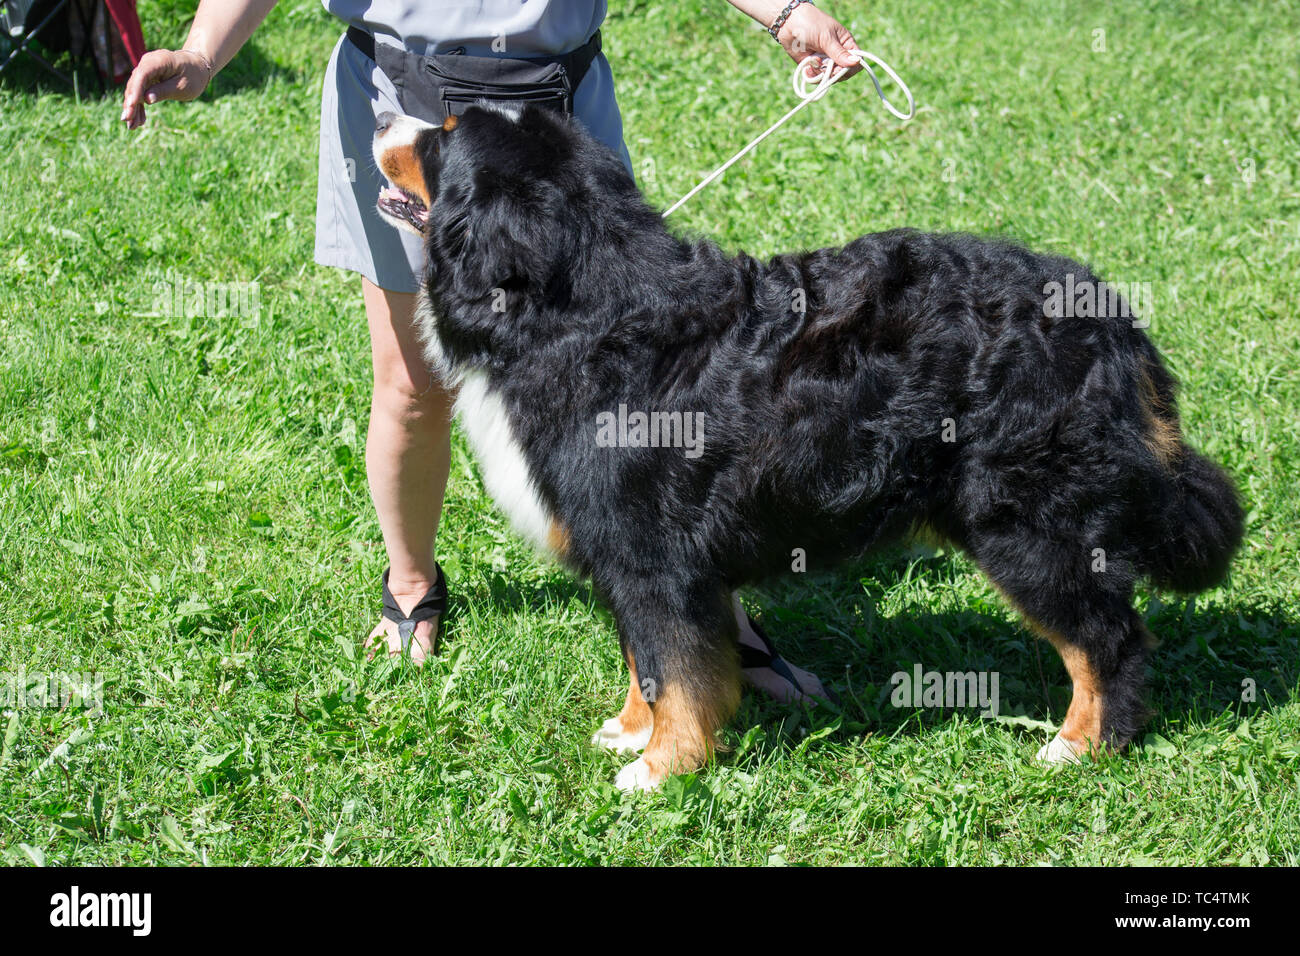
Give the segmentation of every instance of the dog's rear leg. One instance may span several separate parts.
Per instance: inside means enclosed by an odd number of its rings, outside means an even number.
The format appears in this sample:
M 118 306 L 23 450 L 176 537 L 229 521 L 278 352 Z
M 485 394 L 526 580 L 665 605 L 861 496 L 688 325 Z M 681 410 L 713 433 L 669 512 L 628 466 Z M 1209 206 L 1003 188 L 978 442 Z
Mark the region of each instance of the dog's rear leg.
M 1111 639 L 1103 645 L 1099 642 L 1081 643 L 1030 619 L 1030 626 L 1055 647 L 1062 659 L 1072 684 L 1072 698 L 1062 725 L 1055 737 L 1038 751 L 1037 760 L 1047 763 L 1075 762 L 1085 751 L 1097 756 L 1102 749 L 1121 750 L 1140 728 L 1146 712 L 1141 699 L 1146 653 L 1145 632 L 1135 613 L 1126 609 L 1133 619 L 1131 625 L 1114 621 L 1102 625 L 1110 631 Z
M 740 693 L 740 672 L 736 649 L 736 625 L 727 589 L 718 584 L 672 591 L 682 583 L 663 582 L 663 588 L 650 590 L 644 601 L 624 601 L 616 610 L 627 656 L 636 666 L 628 700 L 634 714 L 638 713 L 637 696 L 648 706 L 653 726 L 642 756 L 619 772 L 615 783 L 624 790 L 657 788 L 666 776 L 700 768 L 713 754 L 716 734 L 738 705 Z
M 1074 762 L 1085 753 L 1098 754 L 1104 749 L 1121 750 L 1139 730 L 1147 715 L 1142 699 L 1146 656 L 1152 640 L 1131 604 L 1132 580 L 1119 568 L 1112 568 L 1110 575 L 1091 566 L 1091 549 L 1053 549 L 1050 555 L 1022 543 L 1019 556 L 999 562 L 984 555 L 978 562 L 1035 633 L 1052 644 L 1059 653 L 1072 683 L 1072 698 L 1063 723 L 1055 737 L 1038 752 L 1038 760 L 1049 763 Z

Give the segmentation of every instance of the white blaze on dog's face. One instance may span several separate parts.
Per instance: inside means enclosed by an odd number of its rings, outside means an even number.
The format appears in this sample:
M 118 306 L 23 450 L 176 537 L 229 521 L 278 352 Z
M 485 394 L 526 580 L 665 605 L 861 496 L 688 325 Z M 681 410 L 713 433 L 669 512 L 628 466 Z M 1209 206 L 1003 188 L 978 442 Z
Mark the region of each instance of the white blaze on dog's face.
M 390 183 L 380 191 L 376 208 L 383 219 L 397 227 L 419 235 L 423 234 L 432 201 L 431 192 L 424 173 L 424 158 L 430 150 L 438 150 L 437 138 L 456 127 L 456 116 L 449 116 L 440 129 L 413 117 L 386 112 L 379 115 L 372 147 L 376 165 Z

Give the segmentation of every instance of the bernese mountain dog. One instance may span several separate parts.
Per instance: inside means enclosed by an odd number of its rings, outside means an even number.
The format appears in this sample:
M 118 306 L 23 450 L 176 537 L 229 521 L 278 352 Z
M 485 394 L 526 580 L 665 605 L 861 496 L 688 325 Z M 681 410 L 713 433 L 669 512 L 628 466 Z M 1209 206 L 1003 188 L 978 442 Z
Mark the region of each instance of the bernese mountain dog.
M 811 567 L 832 565 L 923 531 L 961 548 L 1065 663 L 1074 691 L 1063 725 L 1038 758 L 1055 763 L 1125 746 L 1142 724 L 1144 669 L 1152 640 L 1131 603 L 1137 581 L 1191 593 L 1219 583 L 1242 536 L 1243 516 L 1232 480 L 1182 440 L 1171 373 L 1127 307 L 1085 265 L 997 241 L 900 229 L 863 236 L 845 246 L 759 260 L 671 234 L 618 158 L 570 118 L 531 105 L 518 109 L 484 105 L 437 126 L 390 113 L 380 117 L 372 151 L 387 181 L 377 209 L 391 224 L 423 234 L 428 257 L 417 316 L 429 360 L 458 395 L 456 407 L 491 496 L 524 537 L 588 579 L 613 612 L 631 680 L 624 706 L 595 736 L 599 745 L 643 753 L 617 775 L 620 788 L 655 788 L 666 776 L 702 766 L 740 696 L 733 589 L 790 570 L 794 553 Z M 1075 309 L 1056 292 L 1089 288 L 1106 309 Z

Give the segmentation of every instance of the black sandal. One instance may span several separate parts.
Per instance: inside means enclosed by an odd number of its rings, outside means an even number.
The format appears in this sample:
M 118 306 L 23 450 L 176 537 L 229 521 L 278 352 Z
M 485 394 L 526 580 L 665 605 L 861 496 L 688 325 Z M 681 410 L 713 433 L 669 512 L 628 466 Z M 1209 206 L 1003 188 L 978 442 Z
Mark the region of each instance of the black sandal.
M 820 695 L 813 694 L 800 684 L 787 663 L 779 654 L 761 626 L 752 616 L 747 614 L 746 616 L 751 629 L 763 644 L 763 649 L 738 641 L 741 669 L 769 669 L 785 680 L 808 700 L 817 700 Z M 822 689 L 832 702 L 839 703 L 838 695 L 823 683 Z
M 401 651 L 405 656 L 409 651 L 411 640 L 417 624 L 445 614 L 447 599 L 447 587 L 441 567 L 435 562 L 437 578 L 434 584 L 414 607 L 409 617 L 405 616 L 391 592 L 388 585 L 390 568 L 384 571 L 381 578 L 382 585 L 383 617 L 396 623 L 401 644 Z M 436 635 L 430 653 L 436 653 L 437 639 Z

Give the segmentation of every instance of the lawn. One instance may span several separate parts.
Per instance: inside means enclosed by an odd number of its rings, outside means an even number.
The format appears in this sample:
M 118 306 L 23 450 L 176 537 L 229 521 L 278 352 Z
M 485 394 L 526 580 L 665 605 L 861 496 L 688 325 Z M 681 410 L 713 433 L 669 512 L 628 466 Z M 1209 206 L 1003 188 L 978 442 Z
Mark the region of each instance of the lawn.
M 1194 599 L 1140 592 L 1140 607 L 1163 644 L 1152 658 L 1149 731 L 1124 756 L 1053 770 L 1032 762 L 1068 703 L 1069 682 L 1055 654 L 1032 638 L 962 555 L 886 554 L 832 576 L 793 578 L 746 594 L 790 659 L 823 675 L 842 695 L 840 707 L 793 708 L 747 694 L 714 767 L 670 781 L 659 795 L 622 796 L 611 784 L 620 760 L 589 747 L 590 733 L 619 707 L 626 681 L 612 621 L 583 584 L 529 552 L 492 508 L 458 434 L 438 553 L 454 588 L 441 657 L 423 669 L 364 658 L 358 644 L 377 618 L 384 555 L 363 472 L 370 371 L 359 278 L 311 263 L 320 82 L 338 27 L 314 2 L 283 3 L 200 102 L 155 108 L 143 132 L 122 129 L 117 97 L 79 99 L 20 70 L 0 78 L 0 531 L 0 730 L 0 858 L 18 864 L 662 864 L 1300 864 L 1300 549 L 1300 101 L 1300 5 L 1292 0 L 1089 3 L 1019 0 L 826 2 L 910 82 L 920 113 L 904 125 L 883 112 L 864 78 L 833 91 L 674 216 L 676 227 L 758 255 L 842 243 L 860 233 L 901 226 L 998 234 L 1084 260 L 1117 283 L 1149 283 L 1151 335 L 1183 383 L 1182 410 L 1188 439 L 1234 471 L 1249 508 L 1247 538 L 1227 583 Z M 634 164 L 649 201 L 664 207 L 793 104 L 785 56 L 758 28 L 718 0 L 615 4 L 605 30 Z M 890 674 L 925 669 L 1000 673 L 1001 714 L 891 706 Z M 159 289 L 257 282 L 257 315 L 233 317 L 158 308 Z M 142 0 L 139 10 L 150 45 L 180 45 L 190 4 Z M 98 706 L 40 706 L 37 690 L 47 675 L 96 675 Z

